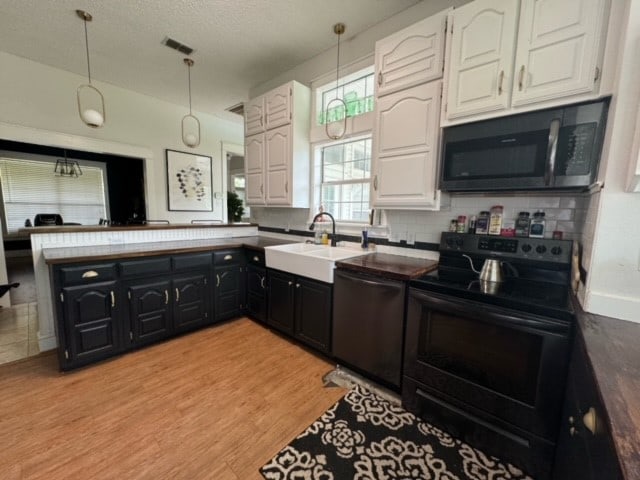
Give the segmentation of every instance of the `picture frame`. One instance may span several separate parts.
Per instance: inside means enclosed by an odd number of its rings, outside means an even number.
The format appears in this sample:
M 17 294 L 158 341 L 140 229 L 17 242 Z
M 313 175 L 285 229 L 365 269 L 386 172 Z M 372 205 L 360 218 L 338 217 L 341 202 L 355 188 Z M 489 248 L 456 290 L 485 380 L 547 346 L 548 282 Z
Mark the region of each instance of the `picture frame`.
M 213 211 L 212 174 L 212 157 L 208 156 L 167 149 L 166 150 L 168 211 Z

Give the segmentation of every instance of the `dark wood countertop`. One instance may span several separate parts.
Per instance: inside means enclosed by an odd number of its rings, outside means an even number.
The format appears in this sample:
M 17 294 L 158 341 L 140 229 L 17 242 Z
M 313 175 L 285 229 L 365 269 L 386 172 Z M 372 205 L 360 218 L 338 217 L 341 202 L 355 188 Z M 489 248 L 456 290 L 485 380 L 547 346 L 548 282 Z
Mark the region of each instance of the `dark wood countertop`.
M 43 256 L 47 264 L 78 263 L 139 257 L 214 250 L 245 247 L 260 251 L 266 246 L 295 243 L 295 241 L 256 236 L 254 237 L 239 237 L 224 239 L 185 240 L 173 241 L 102 245 L 81 247 L 43 248 Z
M 588 313 L 577 307 L 578 322 L 602 401 L 606 410 L 614 443 L 625 479 L 630 480 L 640 480 L 640 323 L 636 323 Z
M 245 223 L 233 223 L 227 224 L 219 223 L 215 224 L 211 223 L 193 224 L 164 224 L 142 225 L 120 225 L 116 226 L 102 225 L 69 225 L 47 226 L 29 227 L 21 228 L 17 231 L 19 235 L 58 233 L 87 232 L 122 231 L 141 230 L 164 230 L 169 229 L 202 228 L 257 227 L 257 224 Z
M 336 262 L 336 267 L 340 269 L 349 270 L 368 274 L 377 275 L 386 278 L 401 280 L 406 281 L 419 277 L 436 269 L 439 262 L 433 260 L 423 259 L 398 255 L 379 253 L 373 253 Z

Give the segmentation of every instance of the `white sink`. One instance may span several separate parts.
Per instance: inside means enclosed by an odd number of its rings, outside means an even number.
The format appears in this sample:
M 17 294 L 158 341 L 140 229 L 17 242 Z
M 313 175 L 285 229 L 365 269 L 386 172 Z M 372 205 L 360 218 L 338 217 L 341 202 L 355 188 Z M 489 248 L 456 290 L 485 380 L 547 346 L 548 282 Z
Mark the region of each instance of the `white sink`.
M 265 247 L 265 258 L 267 267 L 272 268 L 329 283 L 333 283 L 333 273 L 336 261 L 367 254 L 368 252 L 356 249 L 343 247 L 333 247 L 302 243 L 295 243 L 275 246 Z

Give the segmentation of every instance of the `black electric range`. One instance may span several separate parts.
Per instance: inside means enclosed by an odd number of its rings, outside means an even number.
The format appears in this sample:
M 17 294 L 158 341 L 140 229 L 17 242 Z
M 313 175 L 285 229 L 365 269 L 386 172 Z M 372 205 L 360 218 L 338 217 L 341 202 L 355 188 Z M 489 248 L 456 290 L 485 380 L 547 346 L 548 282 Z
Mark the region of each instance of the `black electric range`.
M 526 312 L 566 321 L 572 321 L 574 317 L 570 296 L 570 283 L 572 242 L 567 240 L 495 237 L 480 235 L 449 233 L 444 232 L 441 239 L 439 266 L 437 270 L 410 282 L 411 287 L 462 298 L 473 301 Z M 474 266 L 477 270 L 481 268 L 485 259 L 498 259 L 510 264 L 503 269 L 505 280 L 499 283 L 490 284 L 478 281 L 478 274 L 472 270 L 470 261 L 463 254 L 472 258 Z

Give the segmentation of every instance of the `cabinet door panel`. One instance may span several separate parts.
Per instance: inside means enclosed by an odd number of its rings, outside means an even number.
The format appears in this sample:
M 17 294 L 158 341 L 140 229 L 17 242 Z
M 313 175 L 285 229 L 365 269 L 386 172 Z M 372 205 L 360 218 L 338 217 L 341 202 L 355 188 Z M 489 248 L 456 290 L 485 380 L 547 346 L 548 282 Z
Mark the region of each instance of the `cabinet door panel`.
M 272 205 L 286 205 L 290 203 L 289 176 L 289 172 L 286 170 L 278 170 L 274 171 L 268 171 L 266 175 L 267 181 L 266 203 Z
M 210 299 L 206 272 L 187 276 L 178 277 L 173 280 L 174 298 L 174 306 L 173 310 L 174 322 L 174 329 L 178 331 L 182 331 L 206 324 L 209 322 Z
M 332 305 L 331 286 L 326 284 L 300 278 L 296 278 L 295 291 L 295 329 L 294 334 L 298 338 L 320 350 L 327 352 L 330 350 L 331 320 L 331 309 Z
M 266 148 L 265 161 L 266 159 L 267 170 L 280 169 L 287 168 L 289 164 L 289 160 L 291 156 L 291 152 L 290 143 L 291 139 L 290 134 L 290 129 L 287 125 L 274 130 L 270 131 L 265 134 Z
M 244 105 L 245 123 L 245 135 L 251 135 L 265 131 L 264 130 L 264 97 L 261 96 L 251 100 Z
M 265 200 L 264 189 L 264 134 L 245 138 L 245 167 L 247 204 L 252 205 L 263 205 Z
M 293 334 L 294 320 L 294 276 L 285 273 L 270 270 L 268 280 L 269 297 L 268 306 L 268 323 L 276 328 L 290 334 Z
M 66 346 L 72 363 L 80 364 L 98 360 L 112 355 L 120 349 L 118 338 L 120 334 L 120 326 L 118 322 L 119 301 L 116 281 L 87 286 L 69 287 L 63 289 L 64 301 L 63 305 L 64 327 L 70 344 Z
M 291 119 L 291 87 L 288 83 L 265 94 L 266 124 L 266 129 L 270 129 L 290 123 Z
M 444 44 L 445 24 L 448 11 L 444 11 L 432 16 L 383 39 L 376 43 L 376 60 L 377 86 L 376 95 L 381 96 L 435 79 L 442 77 L 444 57 Z
M 170 303 L 171 293 L 171 285 L 169 280 L 161 280 L 153 282 L 146 280 L 129 286 L 128 291 L 130 306 L 129 315 L 132 340 L 136 344 L 143 344 L 153 342 L 168 336 L 171 332 L 171 307 Z
M 437 81 L 405 90 L 380 98 L 377 105 L 373 192 L 373 202 L 375 206 L 400 207 L 405 206 L 428 207 L 436 204 L 436 172 L 439 131 L 440 91 L 441 82 Z
M 247 300 L 247 310 L 250 316 L 261 321 L 266 321 L 266 272 L 265 268 L 252 265 L 247 265 L 247 280 L 246 284 Z
M 514 106 L 579 94 L 593 92 L 597 85 L 595 78 L 600 38 L 599 30 L 603 21 L 603 0 L 567 0 L 562 2 L 547 0 L 530 0 L 523 3 L 519 26 L 518 45 L 516 56 L 516 74 L 522 73 L 522 82 L 517 82 L 514 86 L 512 101 Z
M 215 286 L 215 297 L 216 301 L 215 308 L 215 314 L 216 320 L 220 320 L 233 317 L 239 315 L 243 307 L 242 292 L 243 292 L 242 275 L 242 268 L 237 265 L 226 267 L 216 267 L 214 274 L 216 283 Z
M 453 32 L 451 36 L 451 56 L 449 85 L 447 97 L 446 118 L 451 119 L 472 114 L 507 109 L 510 104 L 510 95 L 513 78 L 513 54 L 516 37 L 516 28 L 519 2 L 511 0 L 477 0 L 454 11 Z

